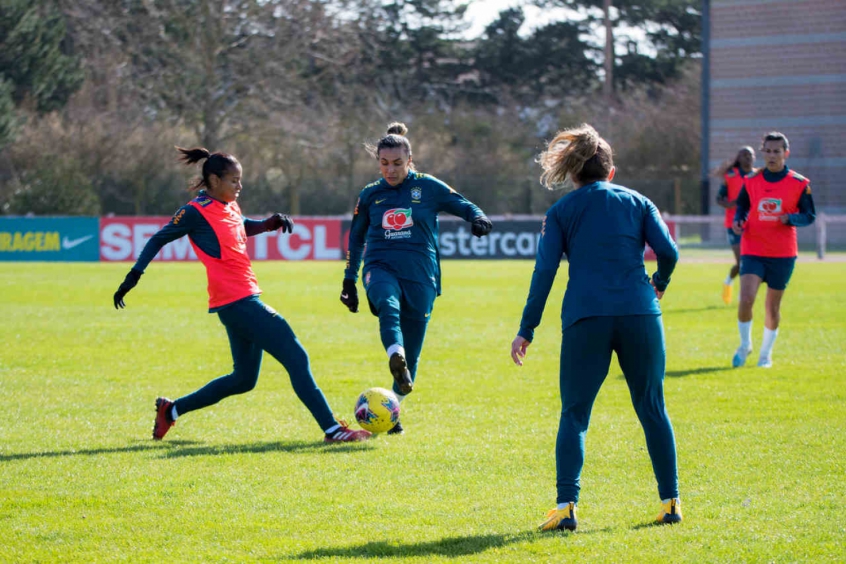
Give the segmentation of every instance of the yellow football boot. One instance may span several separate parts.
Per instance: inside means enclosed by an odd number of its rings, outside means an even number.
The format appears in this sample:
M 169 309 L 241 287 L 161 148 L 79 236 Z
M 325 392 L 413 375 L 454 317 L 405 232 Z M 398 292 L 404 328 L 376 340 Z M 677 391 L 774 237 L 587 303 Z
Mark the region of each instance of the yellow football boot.
M 732 284 L 724 284 L 722 292 L 722 299 L 726 305 L 730 305 L 732 300 L 733 288 Z
M 669 524 L 681 522 L 683 518 L 680 505 L 680 500 L 677 498 L 673 498 L 664 503 L 662 501 L 662 507 L 660 512 L 656 519 L 657 523 L 665 523 Z
M 575 502 L 569 502 L 568 506 L 564 509 L 560 510 L 556 508 L 549 511 L 546 516 L 546 520 L 539 525 L 539 529 L 543 531 L 560 530 L 565 529 L 574 532 L 577 526 Z

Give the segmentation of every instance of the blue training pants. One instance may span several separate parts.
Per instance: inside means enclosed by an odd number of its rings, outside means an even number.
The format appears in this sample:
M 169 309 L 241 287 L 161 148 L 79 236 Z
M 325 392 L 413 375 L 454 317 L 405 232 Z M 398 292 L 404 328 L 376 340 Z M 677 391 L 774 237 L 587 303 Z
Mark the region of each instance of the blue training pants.
M 213 380 L 198 390 L 174 401 L 179 415 L 212 405 L 231 395 L 242 394 L 251 390 L 255 387 L 259 374 L 264 350 L 281 363 L 288 373 L 296 395 L 309 410 L 324 431 L 335 425 L 336 421 L 326 399 L 311 373 L 308 355 L 285 319 L 261 301 L 257 295 L 229 304 L 217 312 L 228 333 L 234 365 L 234 372 Z
M 594 400 L 609 370 L 612 351 L 616 353 L 630 391 L 631 400 L 643 429 L 661 499 L 678 497 L 678 483 L 675 440 L 672 426 L 665 408 L 663 392 L 665 365 L 665 348 L 663 327 L 660 315 L 586 317 L 563 330 L 560 365 L 560 387 L 562 406 L 556 449 L 557 487 L 557 503 L 565 503 L 579 500 L 580 478 L 585 456 L 585 439 Z
M 393 344 L 403 345 L 408 367 L 413 382 L 416 378 L 417 369 L 428 324 L 436 295 L 436 289 L 430 284 L 419 283 L 401 279 L 382 269 L 370 268 L 364 274 L 364 283 L 368 299 L 379 319 L 381 341 L 386 350 Z M 394 381 L 392 388 L 395 393 L 400 394 L 399 388 Z

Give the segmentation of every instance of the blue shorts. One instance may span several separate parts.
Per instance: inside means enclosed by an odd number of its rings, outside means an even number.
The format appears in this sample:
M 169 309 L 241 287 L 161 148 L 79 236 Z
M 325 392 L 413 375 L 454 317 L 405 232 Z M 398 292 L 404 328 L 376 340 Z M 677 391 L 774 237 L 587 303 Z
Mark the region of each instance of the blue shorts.
M 773 290 L 785 290 L 791 277 L 795 265 L 796 257 L 766 257 L 747 255 L 742 255 L 740 263 L 740 275 L 751 274 L 758 276 Z
M 740 245 L 741 239 L 741 235 L 735 233 L 732 228 L 727 228 L 727 240 L 730 246 Z

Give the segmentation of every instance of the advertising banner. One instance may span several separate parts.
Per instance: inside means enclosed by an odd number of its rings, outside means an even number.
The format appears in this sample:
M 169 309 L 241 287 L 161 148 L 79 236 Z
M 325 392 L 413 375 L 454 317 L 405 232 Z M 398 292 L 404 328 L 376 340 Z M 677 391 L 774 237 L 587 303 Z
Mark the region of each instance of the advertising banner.
M 542 218 L 514 220 L 497 218 L 493 216 L 494 229 L 487 237 L 479 238 L 472 236 L 470 223 L 460 220 L 442 218 L 439 222 L 439 235 L 440 255 L 442 259 L 534 259 L 536 253 Z M 351 220 L 342 220 L 342 239 L 340 246 L 345 256 L 348 245 L 348 238 Z
M 489 235 L 481 238 L 474 237 L 471 232 L 471 225 L 465 221 L 440 221 L 440 256 L 445 259 L 534 259 L 540 234 L 542 218 L 535 220 L 494 220 L 494 229 Z
M 98 218 L 94 217 L 0 217 L 0 261 L 98 261 Z
M 165 216 L 145 217 L 0 217 L 0 261 L 135 261 L 149 239 L 172 218 Z M 439 225 L 440 255 L 444 259 L 533 259 L 536 253 L 542 218 L 507 219 L 494 217 L 494 230 L 485 238 L 473 237 L 468 222 L 444 218 Z M 351 220 L 334 217 L 296 217 L 293 234 L 271 232 L 248 238 L 248 252 L 251 260 L 340 260 L 345 256 Z M 198 261 L 188 238 L 184 237 L 166 245 L 154 259 L 161 261 Z M 653 250 L 646 246 L 645 259 L 655 260 Z M 673 234 L 673 221 L 667 224 Z
M 543 216 L 526 219 L 509 219 L 493 216 L 494 229 L 488 236 L 481 238 L 474 237 L 471 232 L 469 223 L 460 220 L 442 219 L 439 223 L 440 255 L 442 259 L 535 259 Z M 342 240 L 339 245 L 345 256 L 348 245 L 348 239 L 351 220 L 342 220 Z M 644 256 L 644 260 L 655 260 L 655 254 L 647 244 Z M 667 222 L 672 236 L 674 232 L 674 222 Z
M 341 221 L 336 218 L 306 218 L 296 217 L 293 233 L 269 232 L 247 239 L 248 254 L 252 260 L 340 260 L 342 256 L 339 244 L 341 236 Z M 136 261 L 150 237 L 170 221 L 171 217 L 120 217 L 102 218 L 100 224 L 100 241 L 99 256 L 101 261 Z M 166 245 L 154 259 L 161 261 L 194 261 L 199 260 L 187 236 Z

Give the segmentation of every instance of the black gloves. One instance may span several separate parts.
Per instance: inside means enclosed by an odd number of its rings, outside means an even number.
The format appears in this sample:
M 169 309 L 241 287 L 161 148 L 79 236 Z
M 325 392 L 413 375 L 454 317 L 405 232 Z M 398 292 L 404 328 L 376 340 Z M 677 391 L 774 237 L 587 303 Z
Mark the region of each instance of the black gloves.
M 289 216 L 276 213 L 263 221 L 266 231 L 271 231 L 280 230 L 284 233 L 288 233 L 292 232 L 294 224 L 292 219 Z
M 120 285 L 117 291 L 114 295 L 114 305 L 116 309 L 124 308 L 125 306 L 123 299 L 130 290 L 136 286 L 142 274 L 143 273 L 133 269 L 132 268 L 126 276 L 124 280 Z
M 471 227 L 471 231 L 473 235 L 480 238 L 490 233 L 493 227 L 492 222 L 485 216 L 479 216 L 472 221 Z
M 669 284 L 670 280 L 664 280 L 659 276 L 657 270 L 652 277 L 652 282 L 657 291 L 664 292 Z
M 355 281 L 348 279 L 343 279 L 343 289 L 339 300 L 348 308 L 350 312 L 356 313 L 358 312 L 359 300 Z

